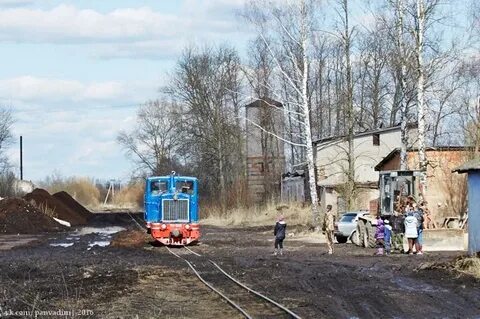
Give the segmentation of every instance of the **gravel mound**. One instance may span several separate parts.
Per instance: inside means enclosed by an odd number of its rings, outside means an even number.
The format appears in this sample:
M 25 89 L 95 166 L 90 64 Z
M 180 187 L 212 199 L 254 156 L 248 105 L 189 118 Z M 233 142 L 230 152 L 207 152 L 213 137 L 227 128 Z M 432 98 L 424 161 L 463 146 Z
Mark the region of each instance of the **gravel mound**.
M 83 225 L 87 223 L 87 218 L 81 214 L 80 214 L 66 205 L 60 200 L 53 196 L 49 194 L 46 190 L 37 188 L 30 193 L 25 195 L 23 198 L 29 202 L 33 204 L 42 211 L 51 216 L 69 222 L 72 226 Z
M 65 229 L 65 227 L 58 223 L 51 217 L 46 215 L 34 206 L 25 200 L 20 198 L 7 198 L 0 201 L 0 234 L 15 234 L 19 233 L 26 234 L 35 234 L 43 232 L 61 231 Z

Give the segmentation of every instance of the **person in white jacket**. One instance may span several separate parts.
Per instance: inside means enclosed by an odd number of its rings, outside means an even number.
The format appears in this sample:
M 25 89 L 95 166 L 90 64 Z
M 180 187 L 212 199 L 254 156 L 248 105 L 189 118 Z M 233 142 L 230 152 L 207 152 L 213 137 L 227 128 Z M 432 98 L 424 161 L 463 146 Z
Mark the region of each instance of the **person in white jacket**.
M 406 217 L 404 222 L 405 226 L 405 236 L 408 240 L 408 244 L 409 248 L 408 252 L 409 254 L 413 254 L 413 248 L 416 238 L 418 238 L 418 221 L 416 217 L 414 215 L 412 211 L 409 211 Z

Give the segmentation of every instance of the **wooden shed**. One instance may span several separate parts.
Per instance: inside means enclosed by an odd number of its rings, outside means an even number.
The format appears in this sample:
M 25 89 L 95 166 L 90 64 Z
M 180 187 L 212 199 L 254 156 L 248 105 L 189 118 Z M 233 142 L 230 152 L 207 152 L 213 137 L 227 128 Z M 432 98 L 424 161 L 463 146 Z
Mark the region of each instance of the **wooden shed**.
M 469 255 L 476 255 L 480 253 L 480 157 L 479 157 L 464 164 L 455 169 L 454 172 L 461 173 L 467 173 L 468 187 L 468 251 Z

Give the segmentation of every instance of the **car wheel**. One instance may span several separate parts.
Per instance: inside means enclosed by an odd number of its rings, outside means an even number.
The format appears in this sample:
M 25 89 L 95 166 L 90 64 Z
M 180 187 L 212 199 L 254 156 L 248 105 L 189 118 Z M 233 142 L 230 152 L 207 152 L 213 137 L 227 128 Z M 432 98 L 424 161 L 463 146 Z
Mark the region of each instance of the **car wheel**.
M 348 238 L 349 237 L 340 236 L 336 236 L 336 238 L 337 242 L 342 244 L 347 242 Z
M 357 231 L 355 230 L 350 237 L 351 242 L 356 245 L 359 246 L 360 244 L 359 236 Z

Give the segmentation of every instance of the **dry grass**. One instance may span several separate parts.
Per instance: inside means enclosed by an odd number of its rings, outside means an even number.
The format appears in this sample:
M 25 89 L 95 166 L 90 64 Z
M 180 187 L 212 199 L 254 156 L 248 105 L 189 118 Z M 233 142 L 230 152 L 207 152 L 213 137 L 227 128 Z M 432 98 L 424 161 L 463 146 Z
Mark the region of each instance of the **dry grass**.
M 123 188 L 118 192 L 116 192 L 113 198 L 111 205 L 118 207 L 127 208 L 132 208 L 137 209 L 143 207 L 144 183 L 138 182 L 137 183 L 129 185 Z
M 463 273 L 468 274 L 480 279 L 480 258 L 471 257 L 467 257 L 465 258 L 461 258 L 457 259 L 454 265 L 454 268 L 458 271 Z
M 82 205 L 90 207 L 95 207 L 99 205 L 100 199 L 100 193 L 93 180 L 85 177 L 75 177 L 65 178 L 58 176 L 53 176 L 48 178 L 40 184 L 44 188 L 51 194 L 53 194 L 57 192 L 64 191 L 71 195 L 74 199 L 81 203 Z
M 36 206 L 42 213 L 50 217 L 54 218 L 58 218 L 58 214 L 55 211 L 55 209 L 50 209 L 52 208 L 48 207 L 46 203 L 41 204 L 37 206 L 36 205 L 34 200 L 32 200 L 32 205 Z
M 271 203 L 263 207 L 240 208 L 236 208 L 229 210 L 223 215 L 218 207 L 205 206 L 205 205 L 201 206 L 201 216 L 206 216 L 205 218 L 201 218 L 201 223 L 216 226 L 261 226 L 272 225 L 277 219 L 279 215 L 283 215 L 289 225 L 312 225 L 311 208 L 297 203 L 285 204 L 277 204 Z

